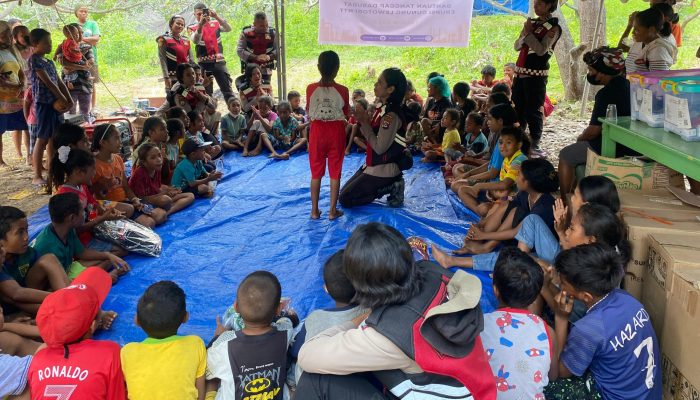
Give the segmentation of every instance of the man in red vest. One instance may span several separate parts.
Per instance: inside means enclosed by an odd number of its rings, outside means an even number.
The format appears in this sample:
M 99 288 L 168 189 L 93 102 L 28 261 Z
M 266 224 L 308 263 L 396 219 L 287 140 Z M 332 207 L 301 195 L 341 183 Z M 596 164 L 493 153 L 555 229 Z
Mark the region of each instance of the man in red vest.
M 232 81 L 227 68 L 223 52 L 221 33 L 230 32 L 232 28 L 227 21 L 218 15 L 214 10 L 210 9 L 203 3 L 199 3 L 194 6 L 194 14 L 198 23 L 188 26 L 192 41 L 195 45 L 195 50 L 197 61 L 206 75 L 214 77 L 226 101 L 234 95 L 231 85 Z M 205 88 L 210 97 L 213 93 L 213 84 L 211 81 Z
M 272 71 L 275 67 L 278 53 L 278 47 L 275 28 L 270 28 L 265 12 L 259 12 L 255 14 L 253 25 L 247 27 L 243 29 L 238 42 L 237 53 L 242 63 L 242 72 L 249 65 L 259 65 L 264 83 L 270 83 Z

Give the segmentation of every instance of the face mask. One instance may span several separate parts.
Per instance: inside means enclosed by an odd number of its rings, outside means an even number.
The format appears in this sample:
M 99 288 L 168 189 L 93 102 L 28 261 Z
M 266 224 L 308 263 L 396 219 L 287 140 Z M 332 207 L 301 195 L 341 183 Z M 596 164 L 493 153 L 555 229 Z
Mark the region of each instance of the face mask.
M 592 85 L 601 85 L 601 83 L 596 77 L 596 75 L 587 74 L 586 77 L 587 81 Z

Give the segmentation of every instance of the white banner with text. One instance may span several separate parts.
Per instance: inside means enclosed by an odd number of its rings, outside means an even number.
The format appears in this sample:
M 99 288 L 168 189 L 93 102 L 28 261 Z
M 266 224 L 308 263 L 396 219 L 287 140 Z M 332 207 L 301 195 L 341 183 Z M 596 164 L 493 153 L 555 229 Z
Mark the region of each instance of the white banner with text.
M 462 47 L 468 46 L 470 25 L 473 5 L 473 0 L 320 0 L 319 37 L 319 44 L 369 45 L 378 46 Z

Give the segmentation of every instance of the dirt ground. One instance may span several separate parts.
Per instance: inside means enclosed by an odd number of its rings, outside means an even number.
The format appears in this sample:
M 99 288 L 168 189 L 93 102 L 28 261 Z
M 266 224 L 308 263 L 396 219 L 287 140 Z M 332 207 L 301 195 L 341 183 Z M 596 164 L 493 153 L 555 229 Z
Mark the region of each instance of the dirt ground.
M 40 194 L 39 189 L 31 184 L 32 170 L 24 163 L 20 163 L 17 158 L 11 132 L 2 135 L 3 149 L 3 159 L 15 169 L 0 168 L 0 205 L 6 205 L 18 207 L 29 215 L 33 213 L 48 202 L 49 196 L 45 194 Z M 548 152 L 548 158 L 556 167 L 558 152 L 565 146 L 574 142 L 587 124 L 587 120 L 582 120 L 578 117 L 577 106 L 573 105 L 561 105 L 546 122 L 541 146 Z

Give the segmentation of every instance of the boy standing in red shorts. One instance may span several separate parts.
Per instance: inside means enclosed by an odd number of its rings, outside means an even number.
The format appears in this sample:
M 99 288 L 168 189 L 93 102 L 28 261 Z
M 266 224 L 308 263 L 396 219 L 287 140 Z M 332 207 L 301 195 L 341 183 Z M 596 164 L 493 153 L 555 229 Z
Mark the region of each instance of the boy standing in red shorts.
M 306 90 L 307 108 L 307 113 L 311 122 L 309 137 L 309 158 L 312 177 L 310 190 L 312 203 L 311 218 L 319 220 L 321 213 L 318 207 L 321 179 L 325 175 L 326 159 L 328 163 L 329 176 L 331 180 L 330 189 L 331 193 L 329 219 L 333 220 L 343 215 L 336 207 L 340 186 L 340 179 L 345 147 L 345 129 L 346 119 L 349 114 L 349 92 L 347 88 L 335 82 L 340 63 L 338 54 L 333 51 L 325 51 L 320 54 L 318 60 L 318 68 L 321 75 L 320 81 L 309 85 Z

